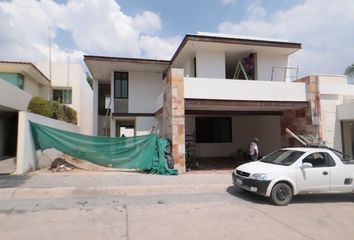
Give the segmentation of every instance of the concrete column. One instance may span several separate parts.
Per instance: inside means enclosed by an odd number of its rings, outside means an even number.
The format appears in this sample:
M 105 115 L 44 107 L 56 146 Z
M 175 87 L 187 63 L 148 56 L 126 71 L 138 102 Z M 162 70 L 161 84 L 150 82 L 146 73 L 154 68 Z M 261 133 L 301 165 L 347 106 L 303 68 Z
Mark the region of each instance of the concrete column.
M 175 69 L 171 68 L 168 72 L 167 76 L 165 80 L 164 89 L 163 122 L 164 136 L 172 141 L 172 146 L 173 156 L 175 164 L 175 168 L 178 169 L 179 173 L 185 173 L 186 170 L 185 165 L 185 120 L 184 97 L 184 69 Z
M 306 83 L 306 91 L 307 99 L 309 104 L 307 108 L 303 109 L 298 109 L 286 111 L 282 119 L 282 146 L 286 147 L 293 144 L 289 142 L 289 136 L 285 132 L 285 128 L 288 128 L 296 134 L 301 134 L 310 136 L 316 139 L 323 139 L 322 129 L 320 98 L 318 76 L 309 76 L 296 81 Z
M 95 136 L 99 135 L 98 134 L 98 96 L 99 98 L 98 89 L 98 82 L 97 80 L 93 80 L 93 103 L 92 120 L 92 134 Z

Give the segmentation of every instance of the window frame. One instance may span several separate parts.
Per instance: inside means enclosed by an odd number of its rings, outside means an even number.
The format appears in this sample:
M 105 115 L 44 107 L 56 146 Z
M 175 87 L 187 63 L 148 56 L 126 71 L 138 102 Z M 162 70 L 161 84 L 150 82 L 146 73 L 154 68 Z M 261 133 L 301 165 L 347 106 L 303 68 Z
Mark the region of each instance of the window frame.
M 68 104 L 68 105 L 72 104 L 72 88 L 53 88 L 52 91 L 52 97 L 53 101 L 55 101 L 61 104 Z M 54 98 L 55 94 L 53 93 L 56 91 L 61 91 L 61 101 L 59 101 L 55 99 Z M 69 99 L 65 98 L 64 98 L 65 94 L 64 92 L 70 92 L 70 102 L 66 101 Z M 66 97 L 68 97 L 68 95 L 66 95 Z M 65 99 L 66 99 L 65 103 L 64 100 Z
M 114 77 L 113 81 L 114 85 L 114 99 L 128 99 L 129 97 L 129 73 L 127 72 L 114 72 Z M 123 96 L 123 82 L 126 82 L 126 96 Z M 118 95 L 116 87 L 117 84 L 121 85 L 119 86 L 120 91 L 119 95 Z M 123 77 L 124 75 L 126 78 L 126 79 Z M 120 75 L 119 79 L 118 76 L 118 75 Z

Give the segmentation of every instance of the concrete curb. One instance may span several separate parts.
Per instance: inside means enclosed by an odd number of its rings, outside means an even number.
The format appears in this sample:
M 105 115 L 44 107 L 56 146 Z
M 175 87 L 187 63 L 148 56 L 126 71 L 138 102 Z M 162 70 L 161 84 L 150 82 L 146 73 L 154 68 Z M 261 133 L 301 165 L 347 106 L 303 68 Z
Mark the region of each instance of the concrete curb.
M 0 189 L 0 200 L 17 199 L 35 199 L 58 198 L 63 198 L 71 196 L 81 197 L 82 196 L 94 196 L 103 195 L 107 196 L 112 195 L 136 196 L 168 194 L 175 195 L 191 194 L 202 193 L 221 193 L 226 192 L 226 189 L 232 185 L 229 184 L 211 184 L 207 185 L 163 185 L 141 186 L 120 186 L 98 187 L 81 188 L 75 187 L 42 188 L 8 188 Z

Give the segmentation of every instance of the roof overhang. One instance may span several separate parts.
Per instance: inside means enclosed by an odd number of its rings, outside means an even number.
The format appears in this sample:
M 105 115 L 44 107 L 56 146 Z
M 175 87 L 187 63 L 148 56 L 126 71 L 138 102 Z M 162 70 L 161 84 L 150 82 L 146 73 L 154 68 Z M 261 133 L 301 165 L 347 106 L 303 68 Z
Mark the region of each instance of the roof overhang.
M 235 52 L 242 53 L 260 52 L 276 54 L 289 55 L 301 49 L 301 44 L 292 42 L 284 41 L 278 41 L 269 39 L 245 38 L 219 36 L 201 35 L 187 34 L 180 45 L 172 58 L 171 63 L 172 66 L 178 66 L 182 64 L 185 60 L 187 58 L 194 54 L 198 50 L 209 50 L 220 50 L 231 53 Z
M 112 72 L 117 71 L 122 71 L 147 72 L 164 73 L 170 65 L 170 61 L 164 60 L 145 59 L 131 58 L 110 57 L 102 56 L 98 56 L 84 55 L 84 61 L 94 79 L 100 81 L 110 81 Z
M 16 62 L 4 61 L 0 61 L 0 72 L 13 73 L 19 73 L 23 75 L 31 78 L 43 85 L 50 85 L 50 80 L 35 66 L 31 63 L 27 62 Z

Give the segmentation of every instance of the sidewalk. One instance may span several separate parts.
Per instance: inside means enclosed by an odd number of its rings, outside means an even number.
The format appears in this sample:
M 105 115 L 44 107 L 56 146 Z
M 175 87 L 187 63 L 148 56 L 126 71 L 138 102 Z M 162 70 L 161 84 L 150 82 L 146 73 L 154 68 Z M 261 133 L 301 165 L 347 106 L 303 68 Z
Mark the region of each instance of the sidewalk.
M 94 172 L 78 171 L 80 172 L 31 174 L 20 176 L 11 175 L 5 176 L 0 176 L 0 199 L 51 198 L 62 198 L 68 196 L 83 196 L 99 194 L 110 195 L 152 195 L 156 193 L 177 194 L 188 194 L 220 191 L 224 192 L 227 187 L 232 185 L 231 176 L 231 172 L 211 173 L 186 174 L 175 176 L 165 176 L 131 172 Z

